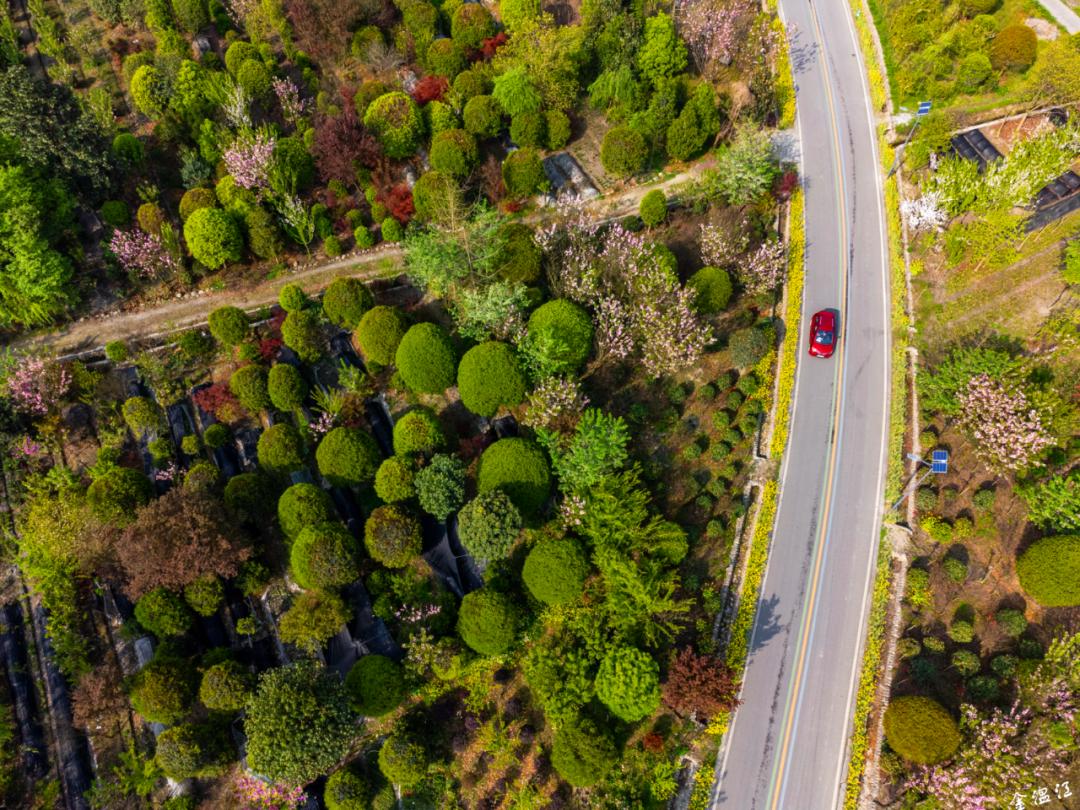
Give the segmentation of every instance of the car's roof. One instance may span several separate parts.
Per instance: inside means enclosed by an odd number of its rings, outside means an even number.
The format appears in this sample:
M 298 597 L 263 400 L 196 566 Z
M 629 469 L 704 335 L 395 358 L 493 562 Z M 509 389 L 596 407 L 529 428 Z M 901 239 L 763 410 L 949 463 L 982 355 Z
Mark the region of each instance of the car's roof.
M 820 329 L 830 330 L 835 327 L 835 317 L 832 311 L 828 310 L 823 310 L 816 313 L 813 317 L 815 326 Z

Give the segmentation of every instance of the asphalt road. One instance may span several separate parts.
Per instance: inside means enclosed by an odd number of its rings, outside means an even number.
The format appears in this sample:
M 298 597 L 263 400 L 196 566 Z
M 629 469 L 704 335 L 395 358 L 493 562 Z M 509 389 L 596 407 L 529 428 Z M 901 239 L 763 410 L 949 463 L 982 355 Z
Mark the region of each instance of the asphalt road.
M 888 422 L 889 314 L 885 226 L 878 159 L 865 76 L 846 0 L 781 0 L 780 7 L 791 37 L 806 197 L 807 252 L 803 324 L 820 308 L 840 310 L 842 335 L 836 355 L 828 360 L 807 357 L 808 337 L 802 329 L 790 443 L 781 467 L 781 491 L 772 546 L 753 631 L 740 706 L 719 756 L 712 805 L 737 810 L 831 810 L 842 802 L 854 697 L 881 521 Z

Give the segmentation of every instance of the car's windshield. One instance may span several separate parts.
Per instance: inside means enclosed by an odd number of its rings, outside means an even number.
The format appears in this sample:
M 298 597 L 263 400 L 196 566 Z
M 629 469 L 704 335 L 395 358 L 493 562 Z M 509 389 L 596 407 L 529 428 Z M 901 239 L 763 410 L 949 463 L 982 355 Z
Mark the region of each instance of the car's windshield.
M 817 335 L 817 342 L 821 344 L 831 344 L 833 341 L 833 333 L 828 331 L 820 331 Z

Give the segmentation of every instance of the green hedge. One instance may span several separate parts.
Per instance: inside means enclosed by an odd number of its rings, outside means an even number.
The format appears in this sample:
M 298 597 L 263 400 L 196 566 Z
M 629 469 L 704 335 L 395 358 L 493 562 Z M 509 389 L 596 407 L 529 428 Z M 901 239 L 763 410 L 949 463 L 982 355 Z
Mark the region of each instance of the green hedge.
M 361 319 L 355 334 L 356 340 L 365 357 L 371 361 L 383 366 L 393 364 L 398 347 L 408 328 L 408 321 L 404 313 L 394 307 L 379 305 L 368 310 Z
M 295 539 L 305 527 L 330 521 L 335 518 L 335 509 L 330 497 L 322 488 L 310 483 L 297 483 L 287 488 L 278 500 L 277 509 L 278 521 L 283 533 L 287 539 Z
M 362 318 L 374 305 L 373 295 L 359 279 L 348 277 L 339 277 L 334 280 L 325 291 L 322 301 L 323 310 L 328 320 L 337 325 L 351 330 L 358 326 Z M 371 245 L 361 245 L 366 248 Z
M 394 504 L 379 507 L 373 510 L 365 523 L 364 538 L 365 547 L 372 558 L 390 568 L 400 568 L 405 566 L 421 552 L 422 544 L 420 523 L 411 513 L 401 506 Z
M 537 341 L 539 347 L 547 347 L 545 353 L 553 363 L 553 370 L 557 373 L 570 373 L 575 371 L 587 360 L 591 350 L 593 338 L 593 324 L 588 312 L 582 307 L 566 299 L 556 299 L 543 304 L 532 313 L 528 322 L 528 332 L 530 339 Z
M 572 537 L 544 539 L 534 547 L 526 558 L 522 572 L 522 578 L 530 593 L 538 600 L 549 605 L 563 604 L 577 600 L 582 594 L 585 581 L 591 569 L 588 558 L 579 542 Z
M 393 434 L 394 452 L 399 455 L 407 455 L 417 453 L 429 454 L 446 447 L 446 437 L 437 417 L 429 408 L 417 407 L 402 415 L 394 425 Z
M 351 667 L 344 682 L 354 710 L 366 717 L 379 717 L 389 713 L 399 706 L 406 696 L 405 674 L 401 666 L 388 657 L 373 654 L 363 656 Z
M 457 628 L 462 638 L 469 647 L 483 655 L 498 655 L 507 651 L 513 644 L 516 637 L 520 615 L 517 608 L 508 596 L 485 587 L 464 596 L 459 609 Z
M 332 485 L 341 487 L 358 486 L 373 479 L 380 463 L 380 455 L 378 447 L 372 436 L 362 429 L 342 426 L 334 428 L 322 439 L 316 451 L 316 461 L 320 472 Z
M 326 589 L 342 587 L 353 582 L 359 577 L 358 546 L 356 539 L 341 522 L 329 521 L 304 528 L 295 539 L 290 552 L 290 565 L 294 580 L 304 589 Z

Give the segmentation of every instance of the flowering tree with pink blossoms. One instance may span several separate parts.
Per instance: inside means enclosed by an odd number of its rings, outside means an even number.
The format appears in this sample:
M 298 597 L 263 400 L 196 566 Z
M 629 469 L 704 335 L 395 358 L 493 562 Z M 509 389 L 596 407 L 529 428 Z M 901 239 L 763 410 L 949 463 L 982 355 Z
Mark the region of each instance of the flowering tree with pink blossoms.
M 270 174 L 272 168 L 275 143 L 272 137 L 262 131 L 253 135 L 241 136 L 224 152 L 222 157 L 228 172 L 234 179 L 237 185 L 246 189 L 262 192 L 269 188 Z
M 537 241 L 547 254 L 549 283 L 556 294 L 589 307 L 594 312 L 598 363 L 620 361 L 636 355 L 649 375 L 657 376 L 677 371 L 694 363 L 712 338 L 711 328 L 700 320 L 693 308 L 693 295 L 680 285 L 675 275 L 644 237 L 634 234 L 617 224 L 603 228 L 580 215 L 563 226 L 553 226 L 537 234 Z
M 724 268 L 734 265 L 746 250 L 749 242 L 748 224 L 744 219 L 741 226 L 733 231 L 716 225 L 702 224 L 699 240 L 699 248 L 702 260 L 705 265 Z
M 1060 637 L 1052 642 L 1043 660 L 1033 672 L 1020 676 L 1017 701 L 1007 710 L 995 708 L 986 716 L 970 705 L 962 706 L 960 728 L 964 739 L 958 752 L 950 762 L 928 768 L 920 768 L 908 780 L 904 788 L 935 798 L 939 806 L 953 810 L 983 810 L 1004 807 L 1016 792 L 1025 793 L 1037 786 L 1059 784 L 1072 760 L 1069 746 L 1055 745 L 1048 732 L 1055 723 L 1071 729 L 1080 709 L 1077 694 L 1080 683 L 1080 634 Z
M 743 258 L 736 267 L 736 274 L 747 293 L 754 295 L 775 290 L 784 280 L 786 268 L 784 244 L 778 239 L 771 239 L 764 242 L 753 252 Z
M 688 45 L 696 66 L 704 75 L 711 76 L 719 69 L 731 63 L 739 46 L 745 43 L 749 26 L 758 7 L 747 0 L 690 0 L 681 4 L 675 18 L 678 30 Z
M 527 426 L 565 433 L 572 431 L 589 401 L 587 396 L 582 392 L 579 382 L 572 377 L 558 376 L 549 376 L 540 380 L 529 395 L 523 420 Z
M 240 773 L 233 783 L 233 791 L 239 810 L 293 810 L 303 805 L 307 798 L 302 786 L 293 787 L 267 782 L 245 773 Z
M 306 100 L 301 97 L 299 88 L 293 81 L 287 78 L 273 79 L 272 86 L 284 118 L 289 123 L 295 125 L 303 114 L 307 105 Z
M 1019 472 L 1030 466 L 1044 450 L 1053 445 L 1053 440 L 1044 425 L 1040 413 L 1032 406 L 1022 391 L 1011 389 L 982 372 L 972 377 L 967 386 L 957 394 L 960 410 L 959 422 L 975 443 L 976 454 L 992 469 L 1002 472 Z
M 60 405 L 65 395 L 70 391 L 72 380 L 71 371 L 58 363 L 47 361 L 39 357 L 28 356 L 20 358 L 7 358 L 4 379 L 4 389 L 16 411 L 34 418 L 44 417 Z
M 122 268 L 131 275 L 146 279 L 150 279 L 179 270 L 179 264 L 160 237 L 137 229 L 129 231 L 117 230 L 113 232 L 108 248 Z

